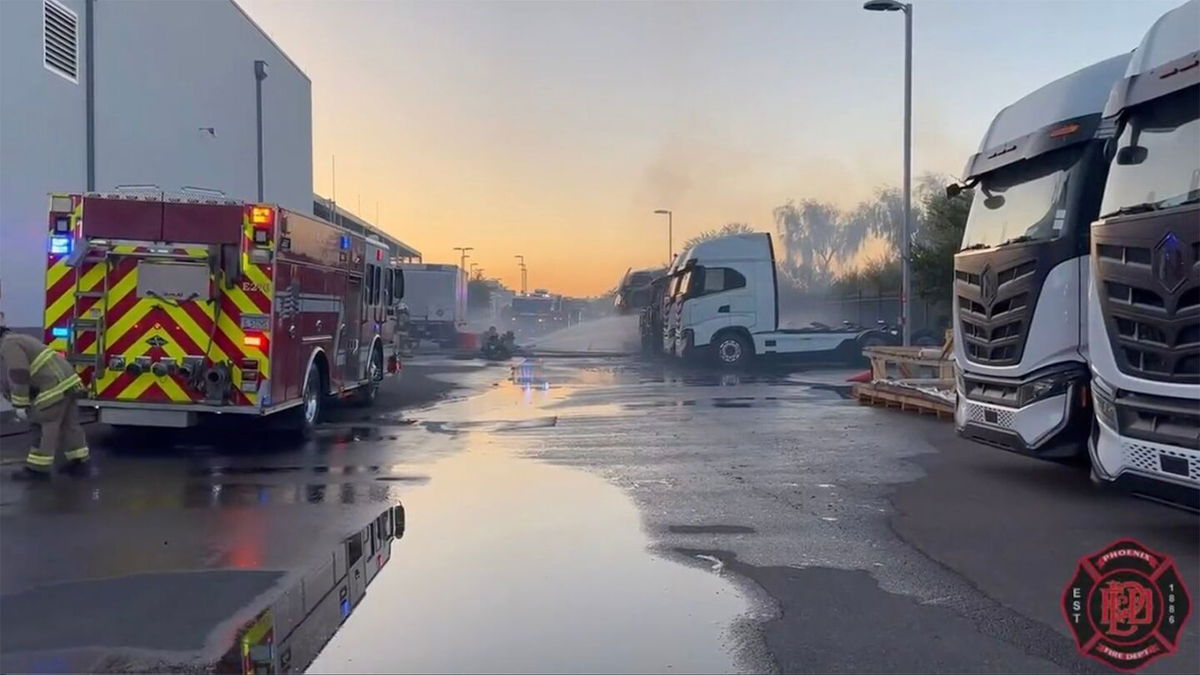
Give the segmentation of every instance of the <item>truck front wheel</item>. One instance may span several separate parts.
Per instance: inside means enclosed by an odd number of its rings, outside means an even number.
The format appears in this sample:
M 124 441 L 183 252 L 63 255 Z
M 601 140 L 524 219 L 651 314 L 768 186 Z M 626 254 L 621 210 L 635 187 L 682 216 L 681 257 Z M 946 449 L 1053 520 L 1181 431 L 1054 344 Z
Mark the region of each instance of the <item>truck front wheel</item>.
M 738 333 L 724 333 L 717 336 L 712 343 L 713 354 L 716 362 L 719 367 L 730 369 L 735 369 L 745 367 L 753 353 L 752 347 L 744 336 Z

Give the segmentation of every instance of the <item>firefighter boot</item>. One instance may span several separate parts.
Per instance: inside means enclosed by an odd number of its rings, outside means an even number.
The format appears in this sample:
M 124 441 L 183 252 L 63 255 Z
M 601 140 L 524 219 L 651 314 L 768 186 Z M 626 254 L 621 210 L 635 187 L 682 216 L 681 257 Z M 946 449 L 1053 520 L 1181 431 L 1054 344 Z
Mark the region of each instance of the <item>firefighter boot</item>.
M 87 459 L 71 459 L 59 468 L 59 472 L 73 477 L 82 478 L 93 477 L 94 471 L 91 462 Z

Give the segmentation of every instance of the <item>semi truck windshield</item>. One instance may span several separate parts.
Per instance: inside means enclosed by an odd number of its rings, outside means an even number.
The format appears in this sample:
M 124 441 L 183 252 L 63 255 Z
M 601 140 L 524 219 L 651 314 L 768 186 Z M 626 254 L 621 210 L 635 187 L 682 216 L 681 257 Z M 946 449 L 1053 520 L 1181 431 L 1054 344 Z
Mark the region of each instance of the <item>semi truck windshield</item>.
M 1066 218 L 1064 199 L 1070 170 L 1082 154 L 1082 146 L 1075 146 L 1001 168 L 982 176 L 969 213 L 961 250 L 987 248 L 1010 242 L 1053 239 L 1061 235 Z
M 1196 87 L 1190 87 L 1134 109 L 1124 125 L 1119 137 L 1116 155 L 1111 167 L 1101 209 L 1102 216 L 1113 215 L 1122 209 L 1139 208 L 1143 210 L 1165 208 L 1200 199 L 1200 94 Z

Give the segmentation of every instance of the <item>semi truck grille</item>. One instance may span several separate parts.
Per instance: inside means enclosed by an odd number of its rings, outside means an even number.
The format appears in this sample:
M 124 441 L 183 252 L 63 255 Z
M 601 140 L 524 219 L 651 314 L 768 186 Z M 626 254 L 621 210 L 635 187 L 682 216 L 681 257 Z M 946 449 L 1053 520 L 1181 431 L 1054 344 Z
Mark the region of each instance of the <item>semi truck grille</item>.
M 1123 442 L 1122 448 L 1126 465 L 1145 473 L 1177 478 L 1185 477 L 1191 481 L 1200 481 L 1200 460 L 1193 454 L 1165 448 L 1152 446 L 1136 442 Z M 1172 471 L 1165 470 L 1163 466 L 1177 466 L 1178 468 Z M 1168 463 L 1174 460 L 1174 465 L 1164 463 L 1164 457 Z
M 1000 249 L 956 257 L 955 288 L 959 305 L 959 318 L 966 356 L 971 361 L 985 365 L 1001 366 L 1017 364 L 1021 359 L 1040 284 L 1046 272 L 1039 270 L 1038 260 L 1028 246 L 1016 251 Z
M 1129 375 L 1149 380 L 1200 385 L 1200 207 L 1192 206 L 1164 214 L 1154 213 L 1100 222 L 1093 227 L 1092 236 L 1097 288 L 1109 340 L 1119 369 Z
M 964 376 L 963 381 L 966 397 L 970 400 L 981 401 L 1002 406 L 1019 407 L 1019 387 L 1015 385 L 993 381 L 982 381 Z
M 1200 404 L 1196 401 L 1119 391 L 1114 402 L 1117 416 L 1118 431 L 1125 437 L 1185 448 L 1200 448 Z
M 1012 429 L 1015 421 L 1015 413 L 1011 409 L 981 405 L 970 401 L 964 401 L 968 421 L 1000 427 L 1006 429 Z

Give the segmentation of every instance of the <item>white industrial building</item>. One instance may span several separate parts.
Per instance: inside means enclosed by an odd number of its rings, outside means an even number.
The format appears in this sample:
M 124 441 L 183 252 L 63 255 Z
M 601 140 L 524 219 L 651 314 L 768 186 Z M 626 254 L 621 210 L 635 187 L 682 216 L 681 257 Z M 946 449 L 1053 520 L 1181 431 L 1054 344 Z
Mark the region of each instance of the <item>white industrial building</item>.
M 5 311 L 10 327 L 40 327 L 43 300 L 48 192 L 110 191 L 127 185 L 154 185 L 169 193 L 188 187 L 219 190 L 232 199 L 255 200 L 258 192 L 256 61 L 265 62 L 265 79 L 261 79 L 263 130 L 263 200 L 308 213 L 313 212 L 311 84 L 304 72 L 231 0 L 0 0 L 0 311 Z

